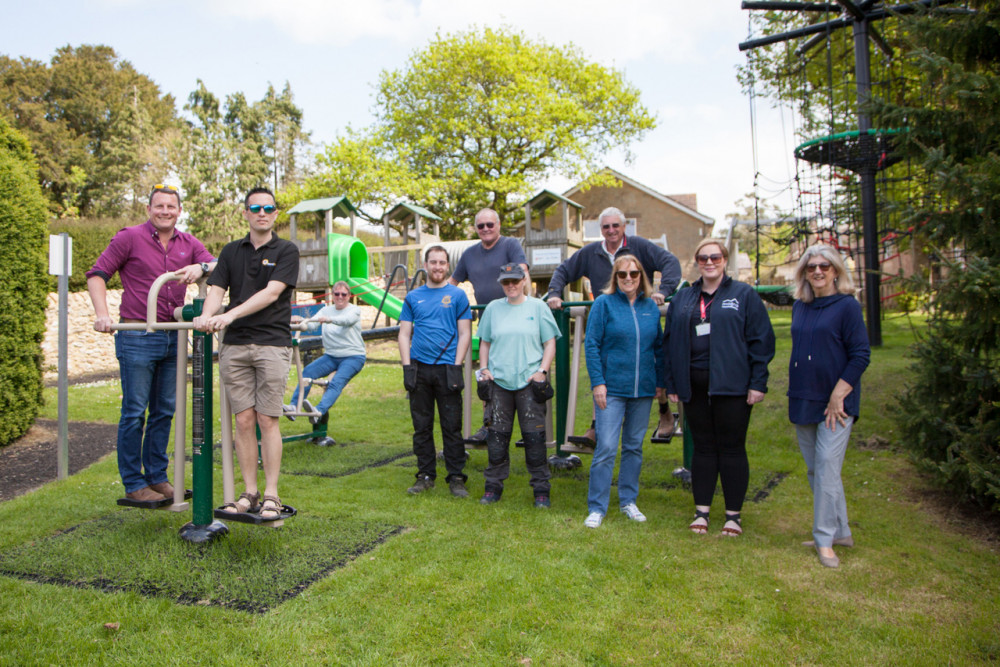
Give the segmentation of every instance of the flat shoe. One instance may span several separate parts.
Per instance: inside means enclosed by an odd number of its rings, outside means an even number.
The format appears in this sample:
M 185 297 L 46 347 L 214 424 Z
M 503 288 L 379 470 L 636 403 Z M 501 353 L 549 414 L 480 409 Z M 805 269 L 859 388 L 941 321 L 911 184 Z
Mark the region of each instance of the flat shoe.
M 150 485 L 148 488 L 169 498 L 173 498 L 174 494 L 174 489 L 169 481 L 159 483 Z
M 830 568 L 839 568 L 839 559 L 836 555 L 832 556 L 824 556 L 817 551 L 817 555 L 820 562 L 823 566 Z
M 855 545 L 852 535 L 844 538 L 835 538 L 832 543 L 835 546 L 854 547 Z M 801 543 L 804 547 L 815 548 L 815 540 L 809 540 Z

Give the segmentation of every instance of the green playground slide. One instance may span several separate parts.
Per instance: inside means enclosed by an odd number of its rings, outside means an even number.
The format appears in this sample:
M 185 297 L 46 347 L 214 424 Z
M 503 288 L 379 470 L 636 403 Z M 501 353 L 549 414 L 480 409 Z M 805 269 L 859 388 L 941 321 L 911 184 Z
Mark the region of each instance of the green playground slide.
M 367 280 L 349 277 L 345 280 L 351 288 L 351 292 L 370 305 L 376 307 L 382 307 L 382 312 L 394 320 L 398 320 L 404 303 L 397 297 L 386 292 Z
M 347 282 L 353 294 L 361 298 L 364 302 L 377 308 L 381 305 L 384 313 L 394 320 L 398 320 L 403 304 L 401 300 L 370 282 L 369 269 L 369 257 L 367 248 L 361 240 L 353 236 L 331 233 L 328 237 L 328 273 L 330 286 L 340 280 Z

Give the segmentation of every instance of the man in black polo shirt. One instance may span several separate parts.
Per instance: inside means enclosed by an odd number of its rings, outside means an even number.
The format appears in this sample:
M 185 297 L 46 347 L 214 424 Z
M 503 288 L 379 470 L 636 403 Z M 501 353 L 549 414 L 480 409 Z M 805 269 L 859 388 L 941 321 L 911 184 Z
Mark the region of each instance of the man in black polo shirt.
M 208 282 L 209 292 L 204 305 L 204 315 L 195 319 L 194 327 L 207 333 L 227 329 L 219 352 L 221 380 L 225 385 L 236 421 L 235 448 L 245 488 L 237 501 L 226 505 L 224 510 L 235 514 L 259 509 L 261 519 L 272 520 L 279 518 L 282 506 L 277 489 L 282 450 L 279 420 L 291 359 L 291 299 L 299 269 L 299 251 L 293 243 L 279 238 L 272 230 L 278 212 L 273 194 L 266 187 L 252 189 L 246 196 L 244 214 L 250 230 L 247 236 L 226 245 L 220 253 L 218 263 Z M 260 452 L 266 478 L 262 505 L 257 485 L 257 425 L 261 431 Z M 227 290 L 230 296 L 226 312 L 215 315 Z

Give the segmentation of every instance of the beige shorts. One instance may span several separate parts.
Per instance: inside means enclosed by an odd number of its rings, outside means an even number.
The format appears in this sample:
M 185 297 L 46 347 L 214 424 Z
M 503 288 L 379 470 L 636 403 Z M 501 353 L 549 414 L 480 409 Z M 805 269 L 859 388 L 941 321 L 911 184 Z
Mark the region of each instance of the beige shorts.
M 232 413 L 237 414 L 252 407 L 260 414 L 273 417 L 280 417 L 286 384 L 289 376 L 292 348 L 252 344 L 242 345 L 222 345 L 219 352 L 220 368 L 220 377 L 226 388 Z

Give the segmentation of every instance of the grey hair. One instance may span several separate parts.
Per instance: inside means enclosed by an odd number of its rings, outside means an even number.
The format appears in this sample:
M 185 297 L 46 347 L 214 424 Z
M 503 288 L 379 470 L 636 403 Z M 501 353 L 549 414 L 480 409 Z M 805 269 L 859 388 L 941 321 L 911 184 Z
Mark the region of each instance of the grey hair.
M 600 214 L 598 218 L 599 223 L 606 217 L 616 217 L 623 228 L 626 223 L 626 218 L 623 212 L 619 209 L 615 207 L 606 207 Z
M 852 276 L 847 270 L 839 252 L 834 247 L 827 244 L 819 243 L 808 247 L 802 255 L 796 267 L 794 279 L 795 283 L 794 298 L 808 303 L 816 299 L 812 288 L 806 277 L 806 266 L 810 258 L 819 257 L 830 262 L 835 272 L 834 283 L 838 293 L 847 294 L 854 294 L 855 290 Z

